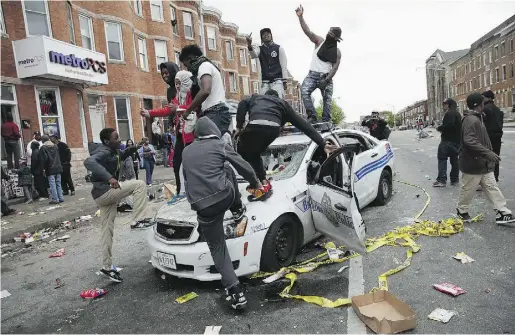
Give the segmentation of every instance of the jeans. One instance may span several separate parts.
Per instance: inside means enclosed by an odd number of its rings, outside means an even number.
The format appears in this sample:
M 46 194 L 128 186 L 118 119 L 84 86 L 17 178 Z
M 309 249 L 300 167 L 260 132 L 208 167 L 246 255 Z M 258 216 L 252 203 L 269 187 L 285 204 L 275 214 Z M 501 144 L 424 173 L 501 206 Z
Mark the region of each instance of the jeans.
M 207 117 L 213 121 L 219 129 L 222 135 L 229 132 L 229 128 L 231 121 L 231 116 L 229 111 L 229 107 L 224 103 L 220 103 L 209 108 L 203 111 L 203 116 Z
M 502 137 L 495 136 L 491 136 L 490 138 L 493 150 L 497 155 L 500 155 L 501 146 L 502 142 Z M 494 171 L 495 180 L 498 182 L 499 180 L 499 163 L 496 163 Z
M 163 166 L 165 167 L 169 167 L 168 163 L 168 159 L 169 149 L 167 146 L 163 146 L 165 147 L 161 148 L 163 159 Z
M 14 167 L 15 169 L 19 169 L 20 167 L 19 163 L 20 157 L 19 141 L 8 140 L 4 140 L 5 146 L 5 151 L 7 163 L 7 167 L 10 171 Z M 14 157 L 14 165 L 13 162 L 13 155 Z
M 437 156 L 438 162 L 438 174 L 437 181 L 445 184 L 447 181 L 447 159 L 449 158 L 451 166 L 450 179 L 451 183 L 455 183 L 459 181 L 459 149 L 460 145 L 452 142 L 443 141 L 439 144 Z
M 62 183 L 62 187 L 63 193 L 68 193 L 69 191 L 74 192 L 75 190 L 72 179 L 71 174 L 71 166 L 69 165 L 63 165 L 63 172 L 61 173 Z
M 279 79 L 272 82 L 263 82 L 261 86 L 261 94 L 265 94 L 268 90 L 272 89 L 276 91 L 281 99 L 283 99 L 285 94 L 282 80 Z
M 52 175 L 48 176 L 48 180 L 50 185 L 50 196 L 52 201 L 57 202 L 64 202 L 64 200 L 61 182 L 61 175 L 59 174 L 57 175 Z
M 319 88 L 320 81 L 325 78 L 328 74 L 311 71 L 309 71 L 301 86 L 301 93 L 304 106 L 305 106 L 308 117 L 316 121 L 317 117 L 315 108 L 312 100 L 311 99 L 311 95 L 315 89 Z M 331 121 L 332 102 L 333 86 L 333 82 L 331 79 L 327 84 L 324 90 L 321 90 L 323 101 L 323 108 L 322 121 L 327 122 Z
M 144 159 L 144 168 L 146 171 L 146 183 L 147 185 L 151 185 L 152 183 L 152 177 L 155 163 L 153 159 Z

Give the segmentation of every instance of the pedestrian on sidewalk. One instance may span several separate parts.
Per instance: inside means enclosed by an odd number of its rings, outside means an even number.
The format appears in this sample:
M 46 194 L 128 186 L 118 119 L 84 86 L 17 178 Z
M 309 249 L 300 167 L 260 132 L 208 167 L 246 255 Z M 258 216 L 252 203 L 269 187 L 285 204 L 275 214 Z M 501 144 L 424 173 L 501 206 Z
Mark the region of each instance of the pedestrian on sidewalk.
M 322 37 L 315 34 L 310 30 L 305 21 L 303 16 L 304 12 L 303 7 L 299 6 L 296 11 L 302 30 L 315 45 L 309 72 L 302 84 L 301 91 L 302 98 L 309 120 L 313 123 L 317 123 L 317 114 L 311 96 L 314 90 L 318 88 L 322 92 L 323 107 L 322 122 L 331 122 L 333 84 L 333 78 L 339 68 L 341 57 L 341 53 L 337 46 L 338 42 L 342 41 L 341 37 L 342 31 L 340 27 L 331 27 L 324 40 Z
M 32 187 L 33 183 L 32 178 L 31 169 L 27 164 L 26 162 L 22 162 L 21 165 L 20 169 L 18 171 L 18 186 L 23 188 L 25 197 L 26 199 L 26 204 L 29 204 L 33 202 L 33 189 Z
M 504 113 L 495 105 L 494 101 L 495 97 L 494 93 L 490 89 L 482 94 L 485 98 L 485 102 L 484 111 L 485 117 L 484 121 L 492 146 L 493 151 L 499 156 L 501 148 L 503 132 L 504 117 Z M 495 178 L 498 183 L 499 179 L 499 162 L 497 162 L 495 166 L 494 173 Z
M 43 146 L 40 148 L 39 155 L 45 174 L 48 179 L 49 184 L 50 188 L 50 194 L 51 198 L 49 204 L 58 204 L 64 202 L 64 200 L 61 182 L 61 174 L 63 171 L 58 150 L 56 145 L 51 141 L 49 136 L 45 134 L 42 137 Z
M 159 149 L 160 148 L 161 136 L 161 127 L 159 118 L 155 118 L 153 122 L 152 123 L 152 132 L 153 134 L 152 143 L 155 147 Z
M 10 170 L 14 168 L 19 170 L 20 166 L 20 154 L 19 141 L 21 137 L 20 131 L 18 125 L 13 121 L 13 117 L 11 113 L 7 113 L 5 117 L 5 121 L 1 124 L 1 135 L 4 141 L 6 159 L 7 161 L 7 168 Z
M 26 155 L 27 165 L 29 165 L 30 167 L 32 160 L 31 161 L 32 154 L 32 143 L 36 142 L 40 145 L 38 146 L 42 146 L 41 138 L 41 134 L 40 131 L 36 131 L 33 135 L 33 139 L 27 144 Z
M 49 198 L 48 187 L 49 189 L 49 184 L 44 172 L 44 168 L 43 163 L 39 154 L 40 150 L 40 144 L 37 140 L 31 143 L 31 172 L 34 177 L 34 184 L 35 188 L 38 193 L 40 202 Z
M 239 309 L 244 308 L 247 302 L 235 271 L 226 245 L 223 225 L 225 212 L 229 209 L 237 222 L 243 218 L 245 211 L 238 188 L 238 183 L 234 172 L 229 163 L 249 182 L 252 188 L 261 189 L 263 188 L 250 165 L 228 144 L 221 140 L 222 135 L 216 124 L 207 117 L 202 117 L 197 122 L 195 132 L 195 141 L 183 150 L 183 167 L 185 179 L 188 184 L 186 191 L 188 200 L 191 205 L 191 209 L 196 211 L 200 229 L 208 245 L 216 269 L 221 275 L 221 281 L 233 309 Z
M 145 169 L 146 173 L 146 182 L 147 186 L 152 186 L 152 177 L 154 169 L 156 158 L 155 160 L 156 151 L 154 147 L 150 142 L 149 138 L 145 137 L 142 140 L 143 145 L 138 150 L 139 155 L 142 166 L 141 167 Z
M 443 103 L 443 107 L 445 114 L 441 125 L 437 129 L 441 134 L 441 141 L 439 145 L 437 154 L 438 164 L 438 175 L 436 180 L 433 184 L 433 187 L 445 187 L 447 182 L 447 159 L 449 159 L 451 165 L 450 178 L 451 185 L 457 185 L 459 182 L 459 158 L 461 128 L 462 128 L 461 114 L 457 110 L 457 103 L 452 99 L 448 98 Z
M 286 96 L 288 72 L 287 65 L 287 57 L 283 46 L 274 43 L 272 34 L 270 28 L 264 28 L 260 30 L 261 46 L 253 46 L 251 34 L 246 37 L 248 48 L 252 59 L 259 59 L 261 71 L 262 84 L 261 85 L 261 94 L 265 94 L 268 90 L 272 89 L 276 91 L 282 100 Z
M 136 180 L 140 179 L 139 178 L 139 177 L 140 157 L 138 152 L 133 150 L 133 151 L 130 156 L 133 166 L 134 175 Z M 125 145 L 125 149 L 135 146 L 135 145 L 132 139 L 128 139 Z M 130 159 L 128 157 L 126 160 Z
M 1 202 L 1 212 L 2 216 L 5 216 L 10 215 L 16 212 L 16 209 L 12 208 L 9 207 L 7 203 L 6 198 L 4 194 L 4 189 L 5 188 L 1 187 L 1 194 L 0 198 Z M 10 178 L 4 166 L 0 167 L 1 173 L 1 179 L 8 181 L 10 180 Z
M 105 128 L 100 133 L 100 139 L 102 143 L 96 147 L 88 158 L 84 161 L 84 165 L 91 173 L 91 180 L 93 187 L 91 192 L 92 196 L 96 203 L 100 208 L 102 259 L 102 268 L 100 272 L 115 282 L 122 282 L 123 280 L 112 261 L 112 249 L 114 229 L 114 224 L 117 212 L 117 206 L 120 201 L 129 195 L 133 195 L 134 203 L 132 220 L 136 221 L 144 218 L 146 214 L 147 198 L 145 182 L 137 180 L 130 180 L 123 182 L 118 182 L 119 178 L 119 162 L 123 161 L 137 151 L 138 147 L 132 146 L 123 151 L 119 150 L 121 144 L 118 133 L 113 128 Z
M 467 105 L 470 110 L 465 111 L 462 122 L 461 143 L 462 147 L 459 157 L 460 170 L 463 172 L 462 183 L 457 209 L 458 216 L 465 221 L 470 221 L 469 208 L 478 186 L 482 186 L 488 199 L 492 204 L 497 213 L 496 218 L 497 224 L 509 224 L 515 222 L 515 218 L 512 213 L 506 206 L 506 200 L 497 185 L 494 174 L 495 164 L 500 161 L 500 157 L 492 150 L 492 146 L 485 126 L 483 120 L 484 97 L 478 93 L 473 93 L 466 98 Z
M 61 141 L 57 136 L 50 136 L 51 140 L 57 147 L 63 171 L 61 174 L 61 181 L 62 185 L 63 195 L 75 195 L 75 190 L 71 174 L 71 161 L 72 155 L 71 151 L 69 147 L 66 143 Z

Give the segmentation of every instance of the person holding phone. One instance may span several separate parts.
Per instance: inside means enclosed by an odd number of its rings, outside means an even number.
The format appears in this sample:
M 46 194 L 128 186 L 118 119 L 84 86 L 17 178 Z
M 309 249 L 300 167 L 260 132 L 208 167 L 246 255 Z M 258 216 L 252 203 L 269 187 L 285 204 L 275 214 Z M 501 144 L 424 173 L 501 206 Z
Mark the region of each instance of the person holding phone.
M 389 128 L 386 132 L 387 127 L 387 123 L 384 119 L 379 116 L 379 112 L 374 112 L 369 116 L 365 117 L 361 125 L 365 127 L 369 128 L 369 134 L 379 140 L 387 140 L 388 138 L 387 133 L 389 136 Z

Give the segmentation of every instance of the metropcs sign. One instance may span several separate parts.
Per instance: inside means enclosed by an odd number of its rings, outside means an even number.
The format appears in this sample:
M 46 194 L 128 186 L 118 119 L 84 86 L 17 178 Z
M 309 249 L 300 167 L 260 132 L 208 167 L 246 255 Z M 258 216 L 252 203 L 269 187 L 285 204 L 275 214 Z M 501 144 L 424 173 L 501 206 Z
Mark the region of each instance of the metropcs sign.
M 108 84 L 108 77 L 106 61 L 106 55 L 86 49 L 44 36 L 35 36 L 26 39 L 13 41 L 13 48 L 14 52 L 16 69 L 19 78 L 39 77 L 60 80 L 77 83 L 86 83 L 89 85 L 101 85 Z

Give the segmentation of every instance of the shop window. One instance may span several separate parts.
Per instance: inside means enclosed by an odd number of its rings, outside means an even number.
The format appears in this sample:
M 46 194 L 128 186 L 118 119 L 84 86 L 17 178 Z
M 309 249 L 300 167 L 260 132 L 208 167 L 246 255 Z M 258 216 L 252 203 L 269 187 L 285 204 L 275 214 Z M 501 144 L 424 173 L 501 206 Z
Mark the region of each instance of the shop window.
M 143 70 L 148 71 L 148 59 L 147 54 L 146 39 L 142 37 L 138 37 L 138 48 L 140 64 L 140 68 Z
M 166 41 L 159 40 L 155 40 L 154 42 L 156 61 L 156 68 L 159 73 L 160 69 L 159 65 L 168 61 L 167 50 Z
M 185 37 L 186 39 L 190 39 L 193 40 L 194 38 L 193 22 L 192 13 L 188 12 L 183 12 L 183 20 Z
M 5 33 L 6 33 L 5 21 L 4 18 L 2 5 L 0 2 L 0 32 Z
M 134 9 L 137 15 L 143 17 L 142 2 L 141 0 L 135 0 L 134 3 Z
M 106 37 L 108 50 L 108 56 L 109 60 L 122 61 L 124 60 L 123 46 L 121 24 L 119 23 L 109 22 L 105 22 Z
M 42 133 L 51 136 L 56 136 L 60 138 L 66 143 L 65 132 L 60 103 L 59 90 L 56 88 L 36 88 L 38 103 L 38 110 L 40 117 Z
M 81 35 L 82 47 L 91 50 L 95 51 L 94 35 L 93 32 L 92 20 L 89 16 L 79 15 L 79 19 Z
M 18 126 L 21 132 L 22 130 L 17 105 L 15 86 L 11 85 L 1 85 L 1 94 L 0 98 L 1 114 L 1 122 L 2 124 L 11 118 Z M 2 160 L 6 159 L 5 154 L 4 138 L 1 139 L 2 142 L 1 145 Z M 21 157 L 25 156 L 25 150 L 23 150 L 23 144 L 20 138 L 19 143 L 19 148 L 21 155 Z
M 240 77 L 242 78 L 243 92 L 244 95 L 248 95 L 250 94 L 249 89 L 249 81 L 248 77 Z
M 207 29 L 208 48 L 210 50 L 216 50 L 216 29 L 213 27 L 208 26 Z
M 117 128 L 121 141 L 126 141 L 133 138 L 132 128 L 132 124 L 129 97 L 114 97 L 115 111 Z
M 174 34 L 178 36 L 179 34 L 178 26 L 176 9 L 172 6 L 170 6 L 171 20 L 172 29 L 173 33 Z
M 69 33 L 70 43 L 75 45 L 76 44 L 75 37 L 73 20 L 72 9 L 71 3 L 68 1 L 66 2 L 67 10 L 67 23 L 69 31 Z
M 43 0 L 29 0 L 31 1 L 23 0 L 24 10 L 24 15 L 26 32 L 27 36 L 39 35 L 43 35 L 47 36 L 52 37 L 50 26 L 49 14 L 48 10 L 47 1 Z
M 152 0 L 150 1 L 151 13 L 151 17 L 153 21 L 163 21 L 163 14 L 162 1 L 160 0 Z

